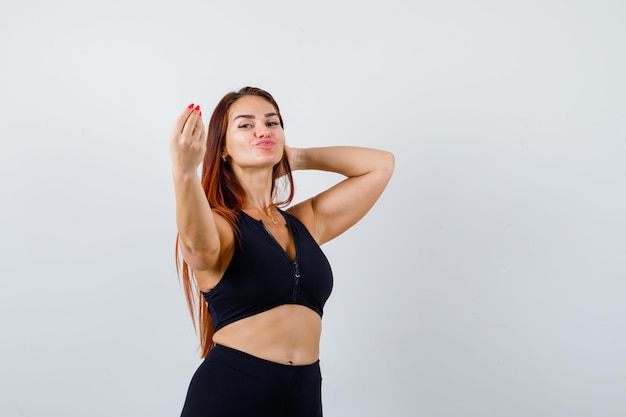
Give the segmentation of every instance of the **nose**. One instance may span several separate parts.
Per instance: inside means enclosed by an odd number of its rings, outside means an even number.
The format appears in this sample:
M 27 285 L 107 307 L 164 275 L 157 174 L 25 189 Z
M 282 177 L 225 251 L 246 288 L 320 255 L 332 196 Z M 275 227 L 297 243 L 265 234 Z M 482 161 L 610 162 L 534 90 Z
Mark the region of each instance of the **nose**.
M 270 136 L 270 132 L 268 128 L 264 125 L 258 128 L 256 133 L 258 138 L 267 138 Z

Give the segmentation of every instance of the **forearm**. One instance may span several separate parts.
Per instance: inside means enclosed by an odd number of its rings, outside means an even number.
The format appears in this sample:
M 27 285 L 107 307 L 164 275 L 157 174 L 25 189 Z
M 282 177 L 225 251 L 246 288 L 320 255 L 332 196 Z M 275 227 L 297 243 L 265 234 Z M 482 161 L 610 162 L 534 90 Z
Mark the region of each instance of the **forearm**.
M 212 253 L 219 250 L 219 239 L 216 225 L 214 215 L 208 202 L 197 173 L 182 173 L 174 172 L 173 175 L 176 200 L 176 220 L 181 242 L 185 247 L 189 251 L 196 254 L 203 254 Z
M 292 170 L 319 170 L 339 173 L 348 177 L 358 177 L 376 171 L 393 171 L 394 159 L 392 154 L 385 151 L 367 148 L 348 146 L 336 146 L 334 147 L 304 148 L 294 149 L 295 153 L 295 157 L 292 166 Z

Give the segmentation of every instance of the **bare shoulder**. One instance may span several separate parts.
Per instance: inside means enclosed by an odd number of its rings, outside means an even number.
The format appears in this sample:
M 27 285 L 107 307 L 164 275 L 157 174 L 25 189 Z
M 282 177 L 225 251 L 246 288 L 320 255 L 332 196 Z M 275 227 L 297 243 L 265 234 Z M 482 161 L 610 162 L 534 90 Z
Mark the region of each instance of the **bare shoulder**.
M 234 240 L 234 231 L 231 225 L 225 217 L 216 210 L 212 208 L 212 211 L 217 229 L 220 236 L 220 240 L 222 244 L 227 243 Z
M 291 207 L 285 210 L 290 214 L 297 218 L 307 229 L 317 242 L 318 239 L 315 224 L 315 218 L 312 201 L 312 197 Z
M 235 234 L 233 228 L 226 218 L 224 218 L 221 214 L 214 210 L 213 210 L 216 226 L 217 227 L 220 241 L 220 249 L 219 262 L 217 270 L 223 273 L 231 259 L 235 241 Z
M 219 239 L 218 250 L 207 252 L 192 252 L 182 241 L 180 246 L 183 257 L 187 263 L 195 272 L 206 271 L 219 272 L 222 268 L 223 260 L 228 257 L 229 253 L 234 245 L 235 237 L 234 231 L 231 225 L 226 218 L 216 211 L 212 209 L 213 218 L 217 231 L 210 239 Z

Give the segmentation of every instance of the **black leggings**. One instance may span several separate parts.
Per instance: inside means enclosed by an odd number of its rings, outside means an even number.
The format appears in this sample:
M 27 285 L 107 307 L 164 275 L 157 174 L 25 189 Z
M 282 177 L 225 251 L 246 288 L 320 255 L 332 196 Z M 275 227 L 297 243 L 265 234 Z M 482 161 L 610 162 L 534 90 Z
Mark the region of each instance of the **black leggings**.
M 321 392 L 321 375 L 318 361 L 310 365 L 285 365 L 265 360 L 225 346 L 215 345 L 210 351 L 195 373 L 190 384 L 181 417 L 322 417 Z

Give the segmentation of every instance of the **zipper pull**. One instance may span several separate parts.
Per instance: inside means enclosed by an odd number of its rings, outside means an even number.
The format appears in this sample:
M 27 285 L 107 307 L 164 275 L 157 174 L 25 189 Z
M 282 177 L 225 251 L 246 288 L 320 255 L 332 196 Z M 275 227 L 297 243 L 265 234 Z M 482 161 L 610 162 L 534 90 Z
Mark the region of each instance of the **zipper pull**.
M 293 261 L 294 269 L 294 273 L 293 292 L 292 296 L 294 303 L 297 299 L 297 296 L 299 284 L 300 274 L 299 266 L 297 261 Z

